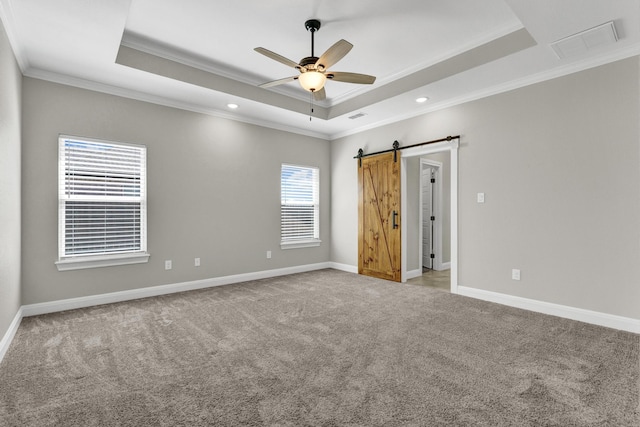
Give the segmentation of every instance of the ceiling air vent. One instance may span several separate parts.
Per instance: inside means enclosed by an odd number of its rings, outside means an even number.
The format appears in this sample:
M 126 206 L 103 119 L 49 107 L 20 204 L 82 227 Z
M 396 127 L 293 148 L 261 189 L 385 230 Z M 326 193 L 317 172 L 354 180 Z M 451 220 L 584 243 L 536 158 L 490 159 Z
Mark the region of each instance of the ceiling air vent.
M 586 52 L 592 49 L 617 42 L 618 38 L 613 21 L 598 26 L 567 37 L 550 44 L 557 56 L 561 59 L 578 55 Z
M 363 113 L 361 112 L 347 118 L 354 120 L 362 117 L 366 115 L 366 113 Z

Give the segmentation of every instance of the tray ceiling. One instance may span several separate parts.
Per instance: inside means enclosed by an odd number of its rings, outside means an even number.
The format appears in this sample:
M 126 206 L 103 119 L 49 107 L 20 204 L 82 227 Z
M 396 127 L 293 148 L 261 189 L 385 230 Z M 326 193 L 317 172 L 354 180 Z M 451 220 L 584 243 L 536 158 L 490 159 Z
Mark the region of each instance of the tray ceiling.
M 301 1 L 297 0 L 214 2 L 207 0 L 112 0 L 103 2 L 80 0 L 0 0 L 0 14 L 24 75 L 329 139 L 470 100 L 639 54 L 640 50 L 640 2 L 633 0 L 540 0 L 533 2 L 526 0 L 426 0 L 349 2 L 332 0 Z M 303 23 L 312 17 L 321 20 L 322 26 L 315 36 L 316 57 L 339 39 L 349 40 L 355 47 L 331 69 L 377 75 L 374 85 L 359 85 L 330 81 L 326 83 L 327 100 L 314 103 L 314 115 L 310 121 L 310 97 L 296 81 L 269 89 L 258 88 L 257 84 L 297 74 L 295 70 L 253 51 L 258 45 L 296 61 L 310 54 L 310 36 Z M 560 59 L 550 45 L 568 36 L 611 22 L 619 39 Z M 430 99 L 420 104 L 414 102 L 420 95 Z M 240 108 L 229 110 L 228 103 L 236 103 Z

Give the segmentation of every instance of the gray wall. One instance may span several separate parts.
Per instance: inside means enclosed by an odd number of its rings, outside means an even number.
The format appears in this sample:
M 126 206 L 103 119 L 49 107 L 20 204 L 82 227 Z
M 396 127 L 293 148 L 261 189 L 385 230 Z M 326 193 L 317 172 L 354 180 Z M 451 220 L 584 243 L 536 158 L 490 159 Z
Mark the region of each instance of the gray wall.
M 21 97 L 22 77 L 6 35 L 3 25 L 0 21 L 0 339 L 4 336 L 11 322 L 20 308 L 21 296 L 20 281 L 21 259 L 21 242 L 20 238 L 21 220 L 21 195 L 20 191 L 21 173 L 21 136 L 20 132 L 21 112 Z
M 330 142 L 31 79 L 22 81 L 22 303 L 26 304 L 320 262 L 330 261 L 357 266 L 357 177 L 354 156 L 360 146 L 368 152 L 389 147 L 396 138 L 404 145 L 456 134 L 462 134 L 459 164 L 459 285 L 640 319 L 640 202 L 639 61 L 637 57 L 346 137 Z M 148 264 L 65 272 L 58 272 L 53 264 L 57 257 L 57 135 L 61 133 L 143 144 L 148 146 L 149 175 L 149 250 L 152 256 Z M 0 187 L 3 193 L 1 231 L 0 333 L 4 330 L 17 310 L 20 298 L 20 241 L 16 230 L 20 230 L 20 76 L 4 36 L 0 61 L 3 87 L 1 132 Z M 281 161 L 321 167 L 321 247 L 283 251 L 279 249 L 279 170 Z M 522 281 L 510 280 L 511 268 L 521 268 Z M 476 204 L 476 192 L 486 193 L 486 204 Z M 164 259 L 173 259 L 174 270 L 164 271 Z M 202 267 L 192 267 L 195 256 L 202 258 Z M 273 250 L 273 259 L 267 261 L 264 251 Z
M 165 107 L 29 78 L 25 78 L 23 89 L 23 294 L 22 303 L 28 304 L 96 294 L 330 261 L 330 145 L 327 141 L 264 128 L 234 121 Z M 148 247 L 151 257 L 147 264 L 58 272 L 54 264 L 57 258 L 57 141 L 59 133 L 147 145 L 148 160 Z M 280 250 L 280 167 L 282 162 L 320 167 L 320 236 L 323 242 L 320 247 Z M 173 260 L 173 270 L 164 271 L 164 260 Z M 201 257 L 201 267 L 194 267 L 194 257 Z M 272 250 L 273 258 L 266 260 L 266 250 Z
M 629 59 L 425 115 L 332 141 L 332 182 L 339 182 L 332 192 L 332 210 L 344 219 L 332 222 L 332 261 L 357 266 L 357 180 L 354 156 L 360 146 L 368 152 L 389 148 L 395 138 L 405 145 L 456 134 L 462 134 L 459 162 L 459 285 L 633 318 L 640 319 L 640 207 L 639 58 Z M 521 268 L 522 281 L 511 281 L 511 268 Z M 486 204 L 476 204 L 476 192 L 486 193 Z

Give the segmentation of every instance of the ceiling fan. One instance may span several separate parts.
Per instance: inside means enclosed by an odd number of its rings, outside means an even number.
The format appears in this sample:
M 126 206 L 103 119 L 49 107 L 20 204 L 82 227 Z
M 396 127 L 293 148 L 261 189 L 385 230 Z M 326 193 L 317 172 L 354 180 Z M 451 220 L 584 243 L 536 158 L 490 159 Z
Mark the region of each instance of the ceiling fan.
M 302 59 L 297 63 L 262 47 L 256 47 L 255 51 L 288 66 L 295 68 L 301 73 L 297 76 L 293 76 L 261 84 L 258 86 L 265 88 L 287 83 L 294 80 L 298 80 L 303 89 L 313 93 L 314 99 L 320 101 L 326 98 L 324 86 L 327 79 L 349 83 L 364 84 L 374 84 L 376 76 L 346 72 L 333 72 L 327 70 L 341 59 L 353 48 L 352 44 L 345 40 L 338 41 L 319 57 L 314 56 L 314 34 L 321 28 L 321 21 L 312 19 L 305 22 L 306 29 L 311 32 L 311 56 Z

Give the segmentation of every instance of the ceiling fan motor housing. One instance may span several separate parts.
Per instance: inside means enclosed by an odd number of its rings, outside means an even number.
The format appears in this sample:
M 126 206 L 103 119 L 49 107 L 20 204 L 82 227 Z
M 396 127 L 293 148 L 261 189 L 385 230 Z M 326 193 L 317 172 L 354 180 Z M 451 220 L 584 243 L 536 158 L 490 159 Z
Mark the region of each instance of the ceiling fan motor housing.
M 306 57 L 301 60 L 299 64 L 301 66 L 307 69 L 307 70 L 311 70 L 315 69 L 315 65 L 319 58 L 314 56 L 309 56 L 311 57 Z
M 314 98 L 318 100 L 324 100 L 326 96 L 324 89 L 324 84 L 327 79 L 351 83 L 366 84 L 372 84 L 375 80 L 375 76 L 371 76 L 357 73 L 335 72 L 326 72 L 330 68 L 350 51 L 353 45 L 345 40 L 340 40 L 333 45 L 319 57 L 315 56 L 314 49 L 315 46 L 314 39 L 315 32 L 319 30 L 321 26 L 321 22 L 316 19 L 310 19 L 305 22 L 305 27 L 311 34 L 311 55 L 302 59 L 297 63 L 287 58 L 261 47 L 253 49 L 268 57 L 298 70 L 300 74 L 299 75 L 277 80 L 259 85 L 261 87 L 270 87 L 297 80 L 302 88 L 314 94 Z
M 320 29 L 321 25 L 320 21 L 316 19 L 310 19 L 305 22 L 305 28 L 309 31 L 314 32 Z

